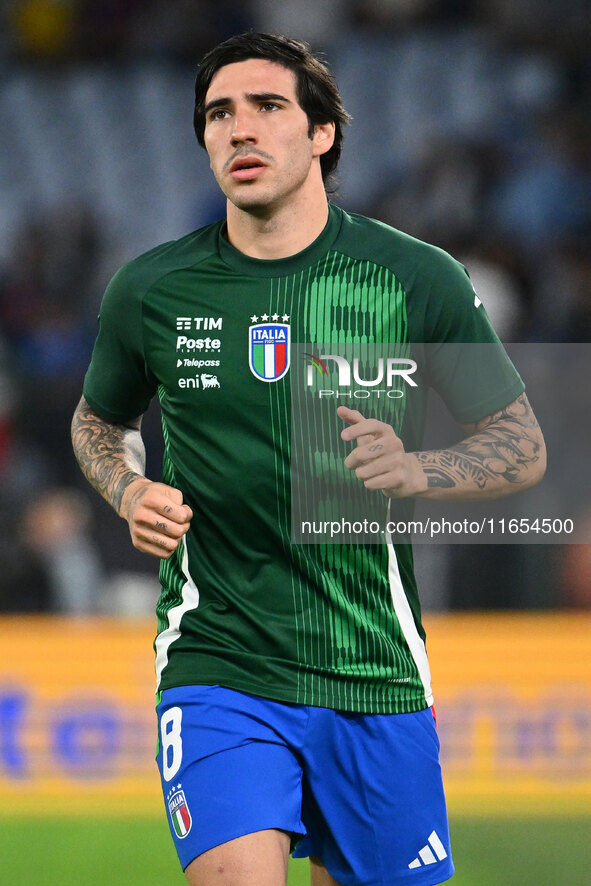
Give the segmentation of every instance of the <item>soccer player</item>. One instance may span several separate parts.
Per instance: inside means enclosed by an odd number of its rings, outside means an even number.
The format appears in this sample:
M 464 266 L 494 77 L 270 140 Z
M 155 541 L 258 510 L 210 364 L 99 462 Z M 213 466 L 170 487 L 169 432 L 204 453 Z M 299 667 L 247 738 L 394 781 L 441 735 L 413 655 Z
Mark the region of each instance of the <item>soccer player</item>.
M 449 255 L 374 221 L 347 213 L 328 202 L 325 186 L 339 159 L 346 114 L 332 75 L 304 44 L 282 37 L 250 33 L 227 40 L 205 55 L 196 79 L 195 130 L 228 203 L 226 219 L 135 258 L 113 277 L 102 303 L 98 338 L 73 423 L 74 449 L 85 476 L 125 520 L 137 549 L 161 558 L 156 655 L 160 774 L 171 832 L 190 885 L 271 886 L 285 885 L 289 852 L 310 857 L 313 886 L 441 883 L 453 874 L 428 665 L 410 548 L 403 544 L 297 544 L 290 542 L 290 391 L 303 367 L 290 364 L 290 343 L 489 342 L 495 354 L 484 374 L 475 366 L 449 366 L 434 355 L 430 376 L 466 429 L 466 438 L 452 449 L 421 453 L 410 412 L 384 397 L 364 411 L 351 408 L 358 401 L 334 400 L 326 433 L 346 450 L 345 471 L 352 484 L 380 500 L 501 495 L 535 484 L 544 472 L 544 443 L 520 380 L 493 331 L 464 271 Z M 162 483 L 145 477 L 140 418 L 156 394 L 160 400 L 165 446 Z

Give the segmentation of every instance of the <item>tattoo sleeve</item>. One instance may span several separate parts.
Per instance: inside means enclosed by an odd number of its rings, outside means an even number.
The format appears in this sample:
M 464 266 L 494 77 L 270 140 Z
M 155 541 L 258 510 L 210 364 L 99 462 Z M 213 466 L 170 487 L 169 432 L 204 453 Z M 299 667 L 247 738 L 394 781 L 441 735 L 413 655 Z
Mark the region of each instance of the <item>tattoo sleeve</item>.
M 470 436 L 448 449 L 414 453 L 427 477 L 428 491 L 425 497 L 438 497 L 428 493 L 446 489 L 452 498 L 455 491 L 458 497 L 469 498 L 502 496 L 532 485 L 540 479 L 545 469 L 545 448 L 541 431 L 525 394 L 498 412 L 470 425 L 464 426 Z
M 131 482 L 144 474 L 145 466 L 145 450 L 140 431 L 141 419 L 127 425 L 111 423 L 104 420 L 94 412 L 83 397 L 74 414 L 72 425 L 72 442 L 75 455 L 82 471 L 90 483 L 113 507 L 119 515 L 124 491 Z

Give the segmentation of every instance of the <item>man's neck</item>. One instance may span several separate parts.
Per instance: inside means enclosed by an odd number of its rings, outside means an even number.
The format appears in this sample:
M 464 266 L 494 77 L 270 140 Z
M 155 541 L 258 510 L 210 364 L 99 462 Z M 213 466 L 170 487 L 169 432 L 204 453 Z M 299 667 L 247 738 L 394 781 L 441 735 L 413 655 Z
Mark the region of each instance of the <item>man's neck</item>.
M 289 257 L 305 249 L 321 234 L 328 220 L 328 202 L 323 190 L 322 196 L 302 206 L 293 203 L 277 209 L 270 208 L 263 212 L 257 213 L 239 209 L 230 202 L 227 208 L 227 219 L 228 241 L 239 251 L 250 257 L 269 260 Z

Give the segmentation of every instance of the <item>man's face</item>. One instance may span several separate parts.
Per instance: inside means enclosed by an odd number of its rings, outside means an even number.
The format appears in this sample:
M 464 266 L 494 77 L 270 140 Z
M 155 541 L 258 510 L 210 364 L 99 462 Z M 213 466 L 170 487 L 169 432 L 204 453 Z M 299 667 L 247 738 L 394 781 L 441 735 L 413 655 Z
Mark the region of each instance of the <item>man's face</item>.
M 316 158 L 330 148 L 332 141 L 332 128 L 316 127 L 313 136 L 309 136 L 309 125 L 307 116 L 297 101 L 295 73 L 281 65 L 266 60 L 251 59 L 221 67 L 213 77 L 205 99 L 205 122 L 204 141 L 215 177 L 226 197 L 238 208 L 255 213 L 268 210 L 282 204 L 306 185 L 312 175 L 318 175 Z

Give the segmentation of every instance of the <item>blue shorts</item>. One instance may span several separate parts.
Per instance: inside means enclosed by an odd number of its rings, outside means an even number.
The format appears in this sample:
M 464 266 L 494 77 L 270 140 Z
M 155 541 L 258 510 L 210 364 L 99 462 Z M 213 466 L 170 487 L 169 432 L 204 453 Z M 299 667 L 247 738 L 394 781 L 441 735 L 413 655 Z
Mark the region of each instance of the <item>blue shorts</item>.
M 445 881 L 453 874 L 446 809 L 439 760 L 439 743 L 432 711 L 390 715 L 363 715 L 272 701 L 216 686 L 187 686 L 164 691 L 158 708 L 159 740 L 158 762 L 170 827 L 183 870 L 197 856 L 219 844 L 263 829 L 281 829 L 294 835 L 294 857 L 315 856 L 342 886 L 391 886 L 402 883 L 429 886 Z

